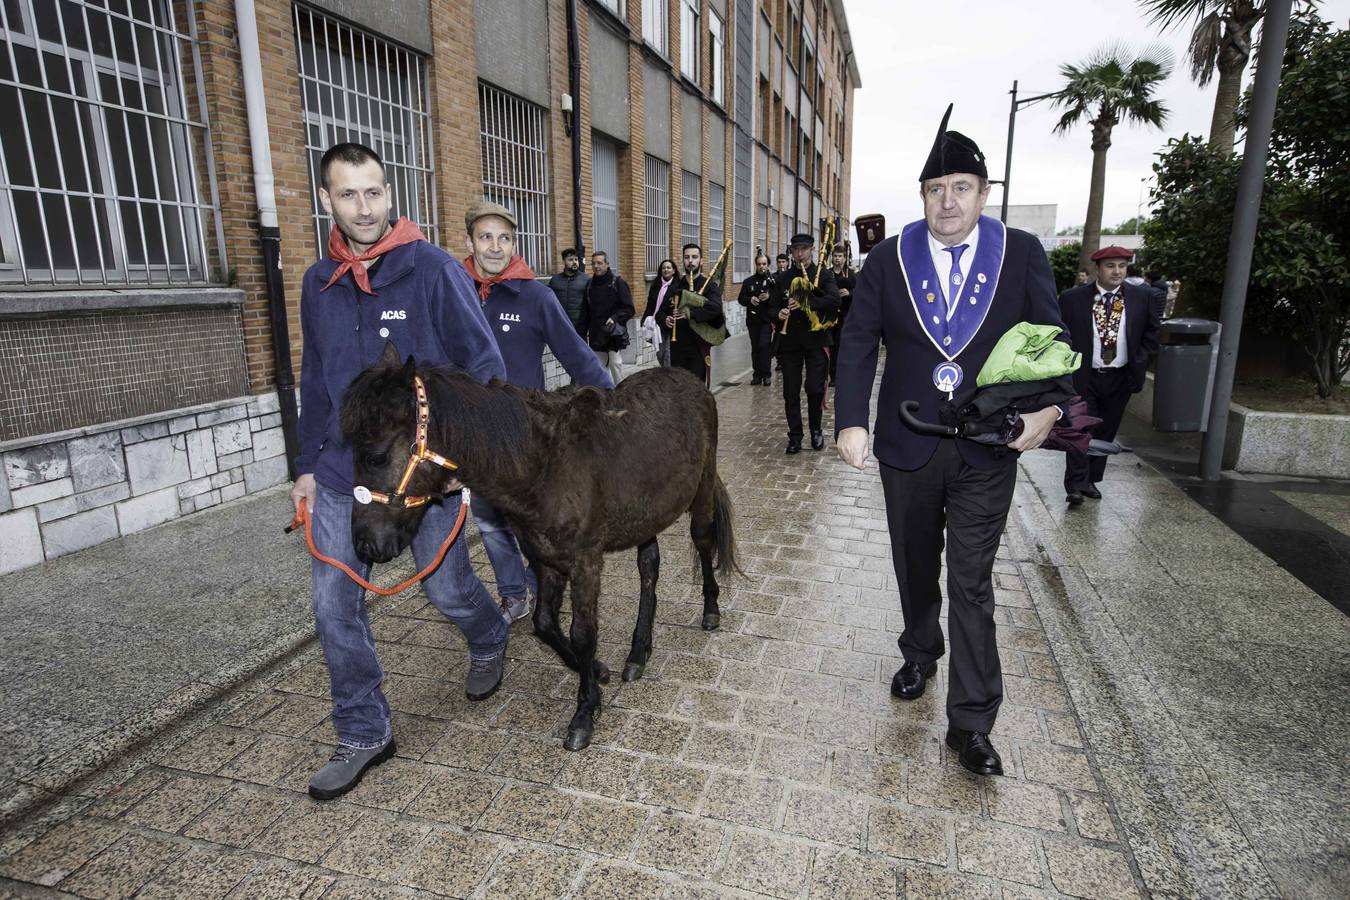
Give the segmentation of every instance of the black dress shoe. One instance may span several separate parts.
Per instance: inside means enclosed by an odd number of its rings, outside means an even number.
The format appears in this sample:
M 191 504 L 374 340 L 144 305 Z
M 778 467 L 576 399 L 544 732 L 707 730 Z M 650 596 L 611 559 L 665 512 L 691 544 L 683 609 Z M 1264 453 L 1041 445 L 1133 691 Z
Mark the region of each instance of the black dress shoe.
M 761 382 L 761 377 L 757 375 L 753 375 L 750 384 L 753 386 L 758 386 Z
M 958 754 L 960 764 L 969 771 L 978 775 L 1004 775 L 1000 756 L 992 744 L 987 733 L 968 731 L 949 725 L 945 741 L 948 747 Z
M 1084 501 L 1084 494 L 1078 491 L 1068 492 L 1066 498 L 1067 504 L 1071 507 L 1075 507 L 1081 505 Z
M 937 666 L 936 662 L 932 662 L 923 667 L 913 662 L 906 661 L 894 675 L 891 684 L 891 694 L 899 699 L 911 700 L 919 698 L 925 692 L 927 680 L 936 674 Z
M 798 437 L 789 437 L 785 453 L 788 454 L 798 454 L 801 450 L 801 439 Z
M 813 431 L 811 434 L 811 446 L 814 451 L 819 451 L 823 449 L 825 444 L 823 434 L 821 431 Z
M 1098 500 L 1102 498 L 1101 492 L 1094 486 L 1083 489 L 1081 493 L 1086 497 L 1091 499 Z
M 772 379 L 770 375 L 763 375 L 760 383 L 764 386 L 770 386 Z

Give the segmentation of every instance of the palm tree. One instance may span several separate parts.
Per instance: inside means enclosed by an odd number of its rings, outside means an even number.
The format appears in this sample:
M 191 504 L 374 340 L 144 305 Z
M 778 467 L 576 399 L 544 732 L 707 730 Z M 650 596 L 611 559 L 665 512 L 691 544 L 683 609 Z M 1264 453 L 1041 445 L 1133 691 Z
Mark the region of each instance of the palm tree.
M 1191 18 L 1196 20 L 1188 50 L 1191 79 L 1204 88 L 1218 72 L 1218 83 L 1209 136 L 1209 144 L 1230 156 L 1233 152 L 1236 129 L 1236 114 L 1241 92 L 1242 74 L 1249 60 L 1256 26 L 1266 13 L 1266 0 L 1140 0 L 1154 22 L 1165 29 Z
M 1054 130 L 1062 134 L 1081 119 L 1091 115 L 1093 163 L 1088 207 L 1079 259 L 1080 269 L 1087 269 L 1090 255 L 1099 248 L 1106 172 L 1106 156 L 1114 127 L 1122 122 L 1161 127 L 1169 112 L 1162 102 L 1153 98 L 1153 93 L 1170 75 L 1173 65 L 1171 52 L 1161 45 L 1151 46 L 1136 54 L 1121 45 L 1107 45 L 1095 51 L 1080 64 L 1066 63 L 1060 67 L 1066 84 L 1053 103 L 1066 109 Z

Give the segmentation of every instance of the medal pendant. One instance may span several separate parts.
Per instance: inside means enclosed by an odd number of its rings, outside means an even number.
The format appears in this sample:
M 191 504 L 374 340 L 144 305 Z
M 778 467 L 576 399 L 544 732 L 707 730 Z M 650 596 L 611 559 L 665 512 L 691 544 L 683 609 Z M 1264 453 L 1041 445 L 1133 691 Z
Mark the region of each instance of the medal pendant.
M 934 385 L 939 391 L 947 394 L 950 400 L 955 390 L 963 382 L 963 371 L 960 365 L 951 361 L 945 361 L 936 366 L 932 375 Z

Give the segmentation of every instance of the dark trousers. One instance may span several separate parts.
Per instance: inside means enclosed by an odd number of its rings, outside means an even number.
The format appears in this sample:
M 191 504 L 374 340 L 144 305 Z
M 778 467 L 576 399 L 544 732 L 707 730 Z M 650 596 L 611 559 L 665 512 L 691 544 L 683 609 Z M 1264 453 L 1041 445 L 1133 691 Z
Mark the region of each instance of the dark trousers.
M 1109 441 L 1115 438 L 1131 394 L 1127 367 L 1090 370 L 1086 392 L 1083 396 L 1089 415 L 1102 419 L 1101 423 L 1090 430 L 1093 438 Z M 1085 452 L 1066 451 L 1064 482 L 1066 493 L 1080 491 L 1103 480 L 1107 456 L 1088 456 Z
M 810 430 L 814 433 L 822 430 L 822 419 L 827 367 L 827 357 L 824 348 L 806 349 L 798 347 L 779 351 L 778 358 L 781 365 L 784 401 L 789 437 L 803 438 L 801 410 L 801 398 L 803 367 L 805 370 L 805 382 Z
M 670 365 L 688 370 L 706 384 L 708 380 L 709 369 L 706 355 L 709 351 L 708 346 L 693 336 L 687 328 L 677 341 L 667 342 L 670 349 Z
M 751 348 L 752 370 L 754 378 L 771 378 L 771 357 L 772 325 L 761 316 L 753 319 L 747 319 L 747 326 Z
M 829 367 L 829 382 L 832 384 L 836 382 L 837 363 L 838 351 L 843 324 L 841 320 L 838 324 L 832 327 L 829 331 L 831 339 L 831 345 L 828 349 Z
M 880 464 L 893 560 L 905 626 L 898 642 L 904 659 L 924 667 L 944 655 L 944 639 L 939 620 L 943 598 L 939 586 L 945 530 L 948 612 L 951 648 L 947 710 L 949 724 L 970 731 L 990 732 L 1004 693 L 996 637 L 992 570 L 1017 479 L 1015 458 L 989 471 L 966 465 L 956 447 L 956 439 L 943 439 L 929 462 L 917 470 L 907 471 Z

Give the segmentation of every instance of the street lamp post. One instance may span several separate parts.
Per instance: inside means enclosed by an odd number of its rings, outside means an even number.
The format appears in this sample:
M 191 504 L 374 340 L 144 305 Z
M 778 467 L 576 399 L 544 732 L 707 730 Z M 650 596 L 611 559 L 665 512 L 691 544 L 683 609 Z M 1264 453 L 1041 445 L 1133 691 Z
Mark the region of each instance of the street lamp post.
M 1201 449 L 1200 476 L 1207 481 L 1219 480 L 1237 355 L 1263 187 L 1265 170 L 1291 12 L 1292 0 L 1269 0 L 1264 18 L 1257 71 L 1253 83 L 1251 113 L 1249 117 L 1223 285 L 1220 342 L 1208 422 Z
M 1011 99 L 1008 130 L 1007 146 L 1005 158 L 1005 172 L 1003 182 L 1003 191 L 1000 218 L 1003 223 L 1007 222 L 1013 144 L 1016 116 L 1019 108 L 1030 105 L 1043 100 L 1059 97 L 1064 91 L 1051 92 L 1020 99 L 1017 97 L 1019 81 L 1015 80 L 1011 92 Z

